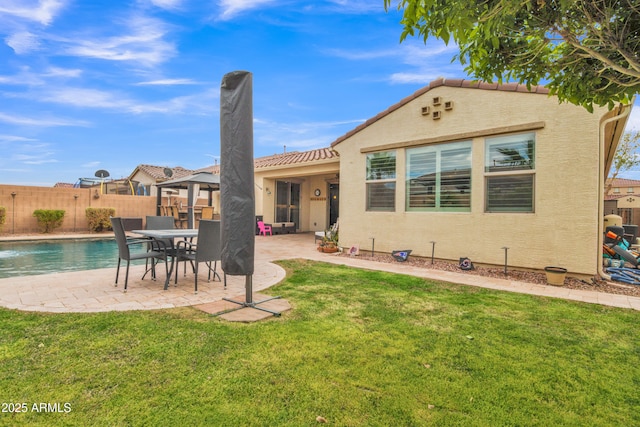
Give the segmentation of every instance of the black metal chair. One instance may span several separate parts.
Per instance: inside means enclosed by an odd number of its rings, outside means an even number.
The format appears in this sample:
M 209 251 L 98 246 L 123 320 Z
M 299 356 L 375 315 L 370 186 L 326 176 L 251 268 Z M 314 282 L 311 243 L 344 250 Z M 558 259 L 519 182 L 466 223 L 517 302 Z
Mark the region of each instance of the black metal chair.
M 149 250 L 154 250 L 166 254 L 164 261 L 168 263 L 169 261 L 166 257 L 172 257 L 172 263 L 175 262 L 176 251 L 173 239 L 151 239 Z M 175 229 L 175 222 L 173 217 L 165 216 L 146 216 L 146 223 L 145 228 L 148 230 L 158 230 Z M 171 272 L 173 267 L 173 263 L 172 266 L 169 270 Z
M 217 266 L 217 261 L 221 259 L 221 250 L 220 221 L 208 220 L 201 220 L 199 226 L 197 240 L 196 244 L 186 241 L 179 241 L 176 245 L 177 254 L 176 259 L 177 262 L 184 261 L 189 261 L 192 263 L 195 276 L 195 294 L 198 290 L 198 265 L 204 261 L 208 268 L 208 279 L 209 283 L 213 272 L 214 281 L 216 276 L 221 281 L 220 275 L 216 272 Z M 175 267 L 175 284 L 177 284 L 178 278 L 178 264 Z M 186 264 L 185 266 L 185 276 L 186 274 Z
M 130 249 L 131 245 L 144 245 L 148 248 L 151 241 L 147 239 L 128 239 L 126 235 L 122 218 L 118 217 L 112 217 L 111 222 L 119 252 L 115 284 L 117 287 L 121 261 L 124 260 L 127 262 L 124 291 L 127 292 L 130 261 L 134 260 L 143 259 L 151 261 L 151 266 L 152 278 L 155 279 L 155 267 L 157 259 L 161 259 L 166 261 L 167 256 L 166 252 L 152 248 L 146 252 L 136 252 L 132 253 Z M 167 277 L 169 276 L 168 264 L 165 261 L 165 266 Z

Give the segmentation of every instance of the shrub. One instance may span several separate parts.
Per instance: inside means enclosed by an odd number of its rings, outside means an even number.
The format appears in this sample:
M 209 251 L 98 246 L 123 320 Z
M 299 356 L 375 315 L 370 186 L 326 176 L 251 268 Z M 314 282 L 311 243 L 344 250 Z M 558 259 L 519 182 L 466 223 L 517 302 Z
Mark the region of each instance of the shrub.
M 6 220 L 6 208 L 1 206 L 0 207 L 0 231 L 2 230 L 2 226 L 3 226 Z
M 63 222 L 64 218 L 65 212 L 64 210 L 45 210 L 42 209 L 34 211 L 33 216 L 37 218 L 38 225 L 43 233 L 48 233 L 61 226 Z
M 115 208 L 86 208 L 86 215 L 88 222 L 88 226 L 90 231 L 98 232 L 101 231 L 107 231 L 112 229 L 110 219 L 110 217 L 115 216 Z

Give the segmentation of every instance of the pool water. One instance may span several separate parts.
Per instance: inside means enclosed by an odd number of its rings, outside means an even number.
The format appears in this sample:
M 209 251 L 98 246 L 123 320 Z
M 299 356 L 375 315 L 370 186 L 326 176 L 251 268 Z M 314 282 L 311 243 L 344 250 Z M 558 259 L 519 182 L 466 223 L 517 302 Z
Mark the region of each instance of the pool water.
M 18 242 L 6 242 L 0 243 L 0 278 L 7 278 L 19 276 L 35 275 L 105 268 L 113 268 L 117 266 L 118 254 L 117 244 L 114 239 L 74 239 L 72 240 L 57 240 Z M 135 245 L 136 249 L 131 248 L 133 253 L 144 249 L 143 245 Z M 144 264 L 144 260 L 131 262 L 133 264 Z M 126 266 L 126 260 L 121 264 Z

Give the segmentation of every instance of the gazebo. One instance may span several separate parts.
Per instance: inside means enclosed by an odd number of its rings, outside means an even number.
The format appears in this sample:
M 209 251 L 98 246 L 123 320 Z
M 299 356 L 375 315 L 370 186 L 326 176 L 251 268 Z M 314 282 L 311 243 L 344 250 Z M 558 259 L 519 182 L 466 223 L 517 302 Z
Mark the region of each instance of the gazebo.
M 166 181 L 157 185 L 158 189 L 157 196 L 157 215 L 160 215 L 160 207 L 162 203 L 162 189 L 188 189 L 187 200 L 188 224 L 188 228 L 194 228 L 195 221 L 194 212 L 194 207 L 196 196 L 201 189 L 209 192 L 208 199 L 208 205 L 212 207 L 212 192 L 220 190 L 220 176 L 207 172 L 199 172 L 194 174 Z

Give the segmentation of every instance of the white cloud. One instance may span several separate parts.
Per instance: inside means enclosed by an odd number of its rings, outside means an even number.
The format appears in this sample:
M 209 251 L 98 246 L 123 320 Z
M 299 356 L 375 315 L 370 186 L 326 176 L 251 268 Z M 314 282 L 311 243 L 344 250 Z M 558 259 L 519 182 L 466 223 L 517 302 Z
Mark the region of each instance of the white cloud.
M 54 153 L 44 153 L 41 155 L 35 155 L 31 156 L 27 155 L 19 155 L 15 156 L 15 160 L 21 162 L 25 164 L 34 165 L 40 165 L 50 163 L 56 163 L 59 161 L 55 159 L 46 158 Z
M 0 112 L 0 122 L 3 122 L 16 125 L 49 127 L 62 126 L 87 126 L 87 122 L 76 120 L 68 120 L 52 118 L 36 118 L 12 115 Z
M 161 79 L 157 80 L 136 83 L 135 86 L 144 86 L 151 85 L 149 86 L 157 85 L 161 86 L 166 85 L 192 85 L 198 83 L 190 79 Z
M 323 51 L 328 55 L 349 60 L 359 61 L 366 60 L 374 60 L 384 58 L 401 56 L 401 53 L 399 49 L 389 49 L 365 51 L 354 51 L 336 48 L 334 49 L 328 49 Z
M 64 41 L 69 45 L 64 52 L 69 55 L 94 58 L 115 61 L 134 61 L 146 66 L 152 66 L 165 61 L 174 55 L 176 50 L 173 44 L 163 39 L 168 30 L 162 21 L 144 16 L 131 17 L 126 26 L 128 34 L 110 37 L 75 39 L 68 39 Z
M 43 76 L 48 77 L 56 77 L 73 78 L 80 77 L 84 71 L 80 69 L 68 69 L 57 67 L 49 67 L 43 75 Z
M 182 4 L 182 0 L 150 0 L 150 3 L 157 7 L 167 10 L 175 10 L 180 8 Z
M 30 0 L 4 0 L 0 5 L 0 14 L 6 14 L 21 18 L 26 20 L 38 22 L 43 25 L 49 25 L 61 9 L 65 7 L 68 1 L 64 0 L 40 0 L 36 1 Z
M 69 88 L 63 89 L 54 89 L 47 92 L 42 92 L 38 93 L 38 99 L 42 101 L 51 102 L 79 107 L 114 108 L 114 109 L 127 108 L 130 102 L 124 98 L 108 92 L 95 89 Z
M 12 34 L 5 38 L 6 44 L 13 49 L 15 53 L 19 55 L 26 54 L 39 49 L 40 43 L 38 36 L 34 34 L 29 32 L 24 31 Z
M 406 72 L 402 73 L 394 73 L 390 75 L 389 79 L 391 83 L 400 84 L 424 84 L 436 79 L 440 76 L 437 72 L 431 73 L 428 72 L 424 73 L 411 73 Z
M 223 20 L 228 20 L 243 12 L 248 10 L 255 9 L 261 6 L 270 4 L 272 3 L 276 3 L 275 0 L 222 0 L 218 3 L 222 9 L 222 12 L 219 18 Z
M 36 141 L 36 139 L 19 136 L 11 135 L 1 135 L 0 133 L 0 141 L 3 142 L 27 142 Z
M 349 13 L 353 14 L 358 13 L 384 12 L 384 7 L 382 1 L 375 1 L 373 2 L 369 0 L 330 0 L 329 3 L 338 7 L 335 9 L 341 13 Z
M 203 114 L 212 113 L 214 104 L 212 100 L 219 96 L 214 89 L 201 92 L 194 95 L 189 95 L 172 98 L 165 101 L 150 103 L 139 102 L 124 94 L 117 92 L 110 92 L 96 89 L 76 88 L 62 88 L 39 92 L 34 96 L 39 101 L 50 102 L 84 108 L 95 108 L 113 110 L 119 112 L 127 112 L 139 114 L 148 113 L 169 113 L 176 114 L 188 111 L 191 114 Z
M 259 119 L 254 119 L 254 123 L 256 135 L 256 141 L 263 146 L 268 146 L 281 147 L 286 144 L 288 151 L 297 149 L 306 150 L 326 147 L 339 136 L 356 126 L 364 122 L 366 120 L 353 120 L 318 122 L 291 122 L 283 123 Z

